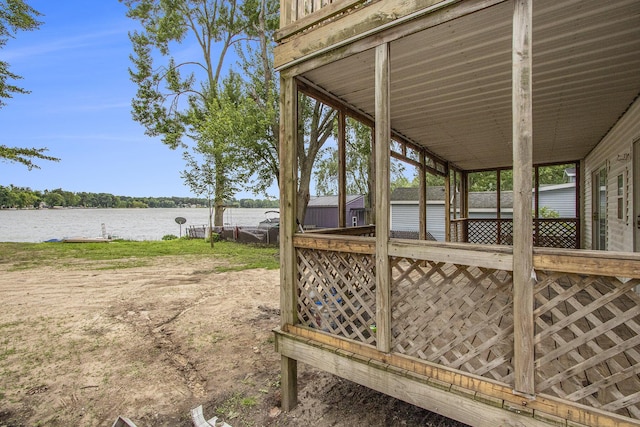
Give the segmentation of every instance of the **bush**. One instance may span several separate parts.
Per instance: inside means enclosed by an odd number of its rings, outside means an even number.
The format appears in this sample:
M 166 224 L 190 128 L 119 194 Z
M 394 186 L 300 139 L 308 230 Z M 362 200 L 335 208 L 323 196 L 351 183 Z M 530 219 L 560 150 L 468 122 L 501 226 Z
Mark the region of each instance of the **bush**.
M 220 234 L 215 232 L 211 234 L 212 237 L 214 242 L 218 242 L 222 239 L 220 239 Z M 209 242 L 210 240 L 208 237 L 204 239 L 206 241 L 204 242 Z
M 178 239 L 178 236 L 171 234 L 167 234 L 162 237 L 162 240 L 165 241 Z

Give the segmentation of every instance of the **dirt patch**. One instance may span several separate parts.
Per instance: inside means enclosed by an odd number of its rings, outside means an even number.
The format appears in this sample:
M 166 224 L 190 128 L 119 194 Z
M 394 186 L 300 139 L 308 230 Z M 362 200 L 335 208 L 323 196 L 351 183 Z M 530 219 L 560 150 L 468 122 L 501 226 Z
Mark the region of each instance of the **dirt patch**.
M 279 272 L 262 270 L 214 273 L 224 262 L 214 259 L 168 257 L 144 267 L 104 270 L 101 265 L 81 262 L 60 268 L 44 267 L 26 270 L 13 270 L 10 263 L 4 263 L 0 269 L 0 427 L 29 426 L 111 426 L 118 415 L 126 416 L 139 426 L 191 426 L 190 409 L 202 404 L 206 418 L 215 416 L 233 426 L 397 426 L 456 426 L 460 424 L 347 381 L 303 365 L 299 366 L 299 406 L 291 412 L 281 412 L 279 382 L 280 357 L 274 350 L 271 330 L 279 324 Z

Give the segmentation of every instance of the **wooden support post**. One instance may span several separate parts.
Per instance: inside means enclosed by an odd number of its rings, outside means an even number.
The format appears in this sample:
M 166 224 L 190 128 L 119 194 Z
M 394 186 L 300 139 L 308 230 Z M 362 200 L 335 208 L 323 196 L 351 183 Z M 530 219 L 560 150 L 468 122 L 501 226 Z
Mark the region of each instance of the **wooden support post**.
M 338 113 L 338 191 L 338 211 L 339 209 L 338 218 L 338 227 L 346 228 L 346 115 L 344 110 L 339 110 Z
M 531 58 L 532 34 L 532 0 L 515 0 L 513 20 L 513 37 L 512 60 L 513 74 L 512 83 L 513 147 L 513 253 L 514 325 L 514 362 L 515 392 L 531 396 L 535 395 L 534 366 L 534 332 L 533 309 L 533 288 L 534 284 L 532 226 L 532 130 L 532 62 Z
M 293 245 L 293 237 L 297 228 L 296 219 L 297 157 L 296 151 L 298 134 L 297 123 L 297 89 L 293 77 L 281 77 L 280 87 L 281 91 L 280 150 L 280 274 L 281 288 L 280 292 L 281 326 L 284 330 L 287 325 L 297 323 L 297 290 L 296 277 L 297 265 L 295 249 Z M 283 356 L 281 362 L 281 384 L 282 406 L 283 410 L 289 410 L 297 405 L 297 361 Z
M 450 204 L 451 196 L 450 191 L 451 181 L 450 179 L 451 169 L 447 167 L 447 172 L 445 176 L 444 183 L 444 187 L 445 195 L 444 193 L 445 201 L 445 241 L 450 243 L 451 239 L 451 202 Z M 453 241 L 457 241 L 457 237 L 456 239 Z
M 461 186 L 460 184 L 461 190 L 461 218 L 469 219 L 469 179 L 467 171 L 462 171 L 461 174 Z
M 376 139 L 375 130 L 375 123 L 371 130 L 371 147 L 369 159 L 369 183 L 368 187 L 369 191 L 369 213 L 368 224 L 376 224 L 376 201 L 377 199 L 375 194 L 376 188 L 376 176 L 377 178 L 376 169 L 376 165 L 375 154 L 376 150 L 375 137 Z
M 426 166 L 426 156 L 424 151 L 420 151 L 419 185 L 419 240 L 427 240 L 427 192 L 426 175 L 427 171 Z
M 375 208 L 376 212 L 376 324 L 377 328 L 376 341 L 378 350 L 389 353 L 391 346 L 391 313 L 390 266 L 388 252 L 388 243 L 390 228 L 390 142 L 391 137 L 390 126 L 390 58 L 389 45 L 385 43 L 376 47 L 375 84 L 375 136 L 376 202 Z

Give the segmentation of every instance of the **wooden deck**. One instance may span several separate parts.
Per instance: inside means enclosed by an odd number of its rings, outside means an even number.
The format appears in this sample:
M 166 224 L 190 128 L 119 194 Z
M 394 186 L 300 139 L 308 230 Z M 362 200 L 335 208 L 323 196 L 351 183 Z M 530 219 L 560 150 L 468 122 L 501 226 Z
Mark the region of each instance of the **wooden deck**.
M 390 243 L 391 287 L 391 353 L 396 359 L 376 350 L 376 320 L 375 237 L 325 236 L 315 234 L 295 238 L 298 284 L 298 325 L 288 331 L 318 340 L 329 333 L 331 346 L 343 340 L 349 351 L 366 348 L 365 355 L 382 361 L 419 374 L 434 368 L 456 379 L 447 385 L 461 392 L 478 393 L 490 400 L 517 403 L 494 390 L 512 390 L 514 382 L 514 337 L 512 275 L 508 269 L 495 267 L 509 265 L 510 249 L 493 247 L 493 255 L 479 247 L 397 240 Z M 535 388 L 538 399 L 528 403 L 526 411 L 571 420 L 571 415 L 563 414 L 567 406 L 582 414 L 580 423 L 587 425 L 640 425 L 640 315 L 640 297 L 635 291 L 640 279 L 618 278 L 605 275 L 582 274 L 541 269 L 551 250 L 545 249 L 545 253 L 537 258 L 534 298 Z M 542 404 L 536 409 L 542 398 L 563 403 L 554 409 Z M 585 408 L 597 421 L 583 420 Z M 474 379 L 478 383 L 469 388 L 468 379 Z M 568 251 L 558 251 L 559 257 Z

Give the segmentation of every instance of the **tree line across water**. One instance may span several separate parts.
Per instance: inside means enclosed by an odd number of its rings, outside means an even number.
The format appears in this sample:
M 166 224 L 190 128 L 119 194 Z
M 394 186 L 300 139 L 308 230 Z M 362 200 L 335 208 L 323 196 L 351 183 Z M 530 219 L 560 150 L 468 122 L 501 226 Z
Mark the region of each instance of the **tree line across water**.
M 196 207 L 208 207 L 208 202 L 206 198 L 183 197 L 144 197 L 118 196 L 107 193 L 76 192 L 66 191 L 62 189 L 46 190 L 33 190 L 27 187 L 18 187 L 12 185 L 8 186 L 0 186 L 0 209 L 6 209 L 15 208 L 20 209 L 61 207 L 72 208 L 169 208 Z M 242 208 L 279 208 L 279 200 L 259 199 L 240 199 L 232 198 L 225 203 L 226 206 Z

